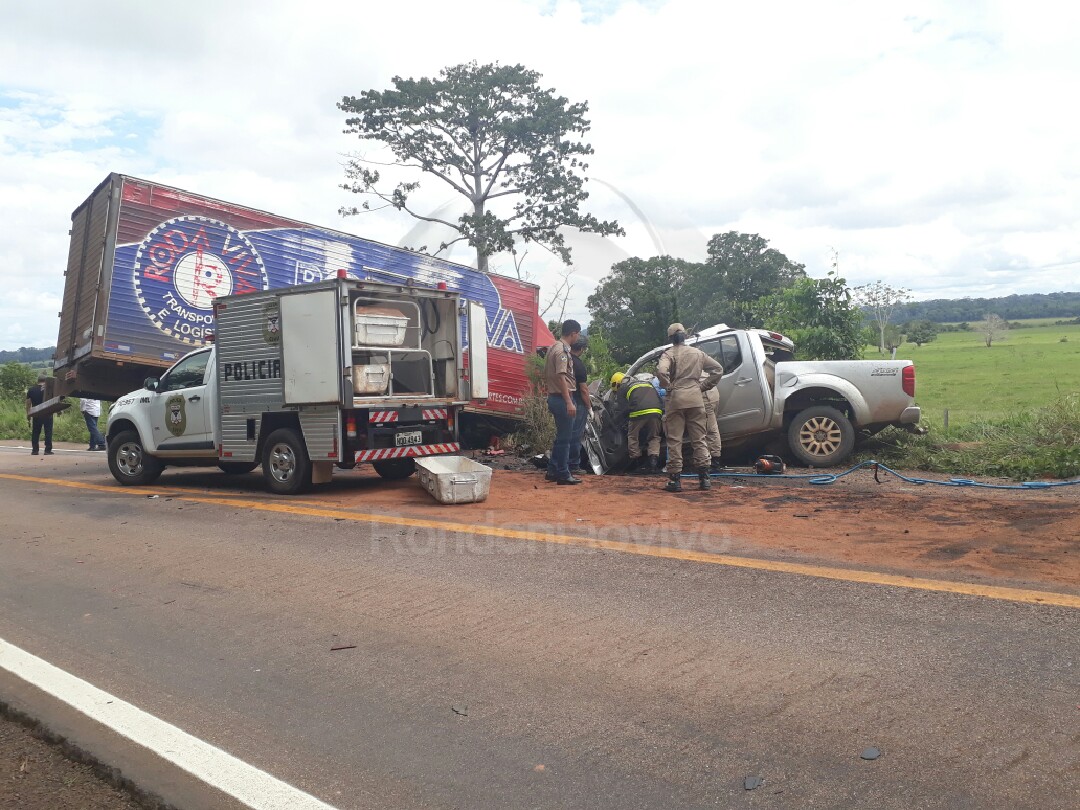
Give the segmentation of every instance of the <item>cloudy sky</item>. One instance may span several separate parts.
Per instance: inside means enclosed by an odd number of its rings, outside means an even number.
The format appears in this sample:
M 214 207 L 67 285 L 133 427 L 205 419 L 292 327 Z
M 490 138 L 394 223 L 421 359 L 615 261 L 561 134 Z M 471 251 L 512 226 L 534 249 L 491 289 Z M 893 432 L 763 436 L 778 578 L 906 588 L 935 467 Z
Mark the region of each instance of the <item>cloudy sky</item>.
M 697 260 L 713 233 L 732 229 L 760 234 L 814 275 L 822 275 L 835 249 L 841 272 L 853 285 L 883 279 L 924 299 L 1080 289 L 1080 143 L 1075 96 L 1080 83 L 1080 5 L 1037 2 L 819 2 L 707 3 L 700 0 L 519 0 L 391 3 L 189 0 L 182 4 L 111 0 L 83 3 L 37 0 L 33 3 L 5 2 L 0 45 L 0 348 L 55 344 L 71 212 L 110 171 L 118 171 L 394 244 L 422 238 L 406 215 L 381 212 L 343 221 L 336 212 L 352 196 L 340 190 L 342 155 L 359 147 L 334 104 L 344 95 L 389 87 L 394 75 L 420 77 L 468 60 L 525 64 L 570 100 L 590 102 L 591 212 L 626 225 L 627 237 L 604 242 L 577 236 L 571 315 L 586 316 L 585 299 L 615 260 L 664 252 Z M 523 267 L 549 292 L 559 267 L 535 249 Z M 432 210 L 450 201 L 432 186 L 423 202 Z M 449 258 L 470 262 L 465 250 Z

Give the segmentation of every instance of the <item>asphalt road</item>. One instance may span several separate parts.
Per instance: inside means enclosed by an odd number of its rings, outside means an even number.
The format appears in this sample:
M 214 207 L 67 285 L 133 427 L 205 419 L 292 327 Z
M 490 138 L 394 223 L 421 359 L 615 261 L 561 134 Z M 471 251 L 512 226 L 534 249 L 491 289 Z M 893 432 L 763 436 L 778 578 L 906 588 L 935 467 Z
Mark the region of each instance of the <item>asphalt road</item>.
M 11 450 L 0 453 L 0 472 L 104 486 L 81 490 L 23 478 L 1 480 L 4 517 L 0 538 L 0 637 L 339 808 L 690 808 L 1075 808 L 1080 806 L 1080 610 L 484 536 L 449 536 L 433 529 L 272 512 L 190 500 L 220 494 L 266 501 L 257 475 L 223 485 L 224 475 L 197 471 L 169 475 L 156 498 L 112 488 L 100 453 L 51 457 L 47 466 Z M 167 792 L 171 777 L 147 754 L 144 779 Z M 883 753 L 873 762 L 859 758 L 872 745 Z M 764 780 L 754 791 L 743 787 L 748 775 Z

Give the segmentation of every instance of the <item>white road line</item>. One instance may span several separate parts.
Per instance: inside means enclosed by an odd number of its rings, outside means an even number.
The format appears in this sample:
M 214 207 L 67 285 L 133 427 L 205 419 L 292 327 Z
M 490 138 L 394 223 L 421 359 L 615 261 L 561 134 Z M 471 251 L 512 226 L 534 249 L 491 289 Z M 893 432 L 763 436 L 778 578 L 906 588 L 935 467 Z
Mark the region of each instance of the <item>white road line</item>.
M 199 779 L 257 810 L 335 810 L 332 806 L 227 753 L 45 661 L 0 638 L 0 666 L 114 731 L 144 747 Z

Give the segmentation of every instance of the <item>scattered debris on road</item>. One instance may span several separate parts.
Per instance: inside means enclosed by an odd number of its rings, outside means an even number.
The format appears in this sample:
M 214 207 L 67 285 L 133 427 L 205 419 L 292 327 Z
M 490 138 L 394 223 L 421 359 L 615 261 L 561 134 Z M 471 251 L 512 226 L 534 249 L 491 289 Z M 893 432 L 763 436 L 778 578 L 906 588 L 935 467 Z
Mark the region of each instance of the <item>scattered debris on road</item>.
M 863 760 L 873 761 L 880 757 L 881 753 L 879 749 L 875 747 L 868 747 L 862 751 L 860 755 Z

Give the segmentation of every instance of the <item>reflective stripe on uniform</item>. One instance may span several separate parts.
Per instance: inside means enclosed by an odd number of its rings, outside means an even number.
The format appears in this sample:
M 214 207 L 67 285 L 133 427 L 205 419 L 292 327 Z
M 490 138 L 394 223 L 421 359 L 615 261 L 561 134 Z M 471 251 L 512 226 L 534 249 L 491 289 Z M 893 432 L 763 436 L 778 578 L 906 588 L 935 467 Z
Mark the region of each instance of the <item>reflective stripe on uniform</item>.
M 647 409 L 631 412 L 628 417 L 632 419 L 647 415 L 663 415 L 663 410 L 654 408 L 652 409 Z
M 638 382 L 629 388 L 626 393 L 626 399 L 629 400 L 630 396 L 633 391 L 647 386 L 652 387 L 650 383 Z

